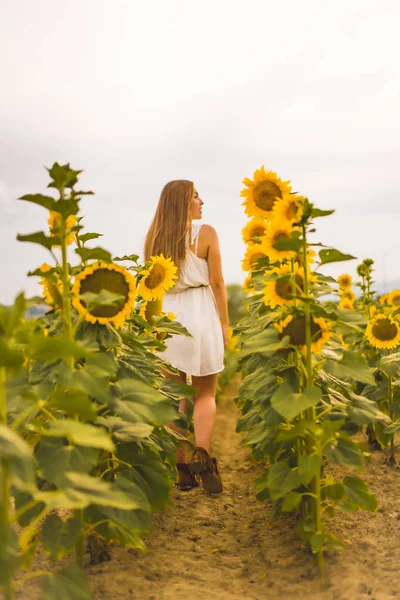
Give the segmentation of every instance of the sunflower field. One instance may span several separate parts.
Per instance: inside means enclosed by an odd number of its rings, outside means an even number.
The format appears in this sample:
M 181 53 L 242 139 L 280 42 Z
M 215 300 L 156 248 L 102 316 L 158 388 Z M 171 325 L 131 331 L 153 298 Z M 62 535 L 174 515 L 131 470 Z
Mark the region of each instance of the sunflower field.
M 0 306 L 0 585 L 9 600 L 27 579 L 41 577 L 43 598 L 90 598 L 90 592 L 83 570 L 86 548 L 92 563 L 106 560 L 110 543 L 136 548 L 143 548 L 142 533 L 149 531 L 152 510 L 166 508 L 172 483 L 176 477 L 175 448 L 181 437 L 168 424 L 187 426 L 177 408 L 182 398 L 192 398 L 192 387 L 164 377 L 172 368 L 161 359 L 165 340 L 172 333 L 188 335 L 187 331 L 169 315 L 162 313 L 162 295 L 174 284 L 177 269 L 169 259 L 157 255 L 141 266 L 136 255 L 112 258 L 110 253 L 101 247 L 87 245 L 100 237 L 97 233 L 85 232 L 79 210 L 81 197 L 91 193 L 76 189 L 80 172 L 56 163 L 49 171 L 49 187 L 59 194 L 57 198 L 41 194 L 26 195 L 21 200 L 36 204 L 48 214 L 46 231 L 18 235 L 19 241 L 39 244 L 48 250 L 50 260 L 28 274 L 39 277 L 47 307 L 44 317 L 30 320 L 24 317 L 31 302 L 20 293 L 12 306 Z M 30 567 L 39 545 L 55 563 L 55 571 L 36 571 Z M 57 571 L 57 561 L 71 553 L 75 555 L 75 564 Z
M 315 223 L 321 218 L 328 218 L 333 210 L 320 210 L 305 197 L 293 192 L 289 181 L 283 181 L 273 172 L 261 167 L 251 179 L 244 179 L 243 202 L 249 221 L 241 233 L 247 246 L 242 268 L 248 273 L 243 288 L 248 294 L 247 313 L 236 325 L 235 332 L 239 346 L 238 360 L 242 377 L 237 404 L 242 413 L 236 431 L 244 433 L 244 443 L 251 448 L 252 455 L 266 467 L 255 483 L 259 500 L 272 502 L 274 516 L 294 511 L 298 533 L 316 556 L 323 576 L 323 552 L 329 548 L 343 548 L 343 542 L 330 531 L 329 522 L 337 511 L 377 510 L 377 501 L 359 474 L 370 454 L 368 443 L 388 448 L 387 463 L 396 466 L 395 437 L 400 427 L 400 352 L 395 351 L 400 343 L 400 289 L 378 298 L 373 289 L 373 261 L 367 258 L 358 267 L 357 295 L 350 275 L 344 274 L 335 279 L 322 273 L 325 264 L 350 260 L 356 257 L 323 245 L 316 237 Z M 333 474 L 335 464 L 344 468 L 346 474 L 338 480 Z

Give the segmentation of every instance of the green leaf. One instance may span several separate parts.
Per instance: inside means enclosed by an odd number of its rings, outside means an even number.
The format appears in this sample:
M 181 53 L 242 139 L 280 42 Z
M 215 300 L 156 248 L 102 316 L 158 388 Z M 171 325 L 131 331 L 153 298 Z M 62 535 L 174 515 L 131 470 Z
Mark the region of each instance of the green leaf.
M 303 393 L 295 393 L 289 384 L 285 381 L 274 393 L 271 399 L 271 405 L 279 414 L 289 421 L 291 421 L 302 412 L 313 406 L 317 405 L 321 399 L 321 390 L 317 387 L 306 388 Z
M 113 261 L 129 261 L 137 263 L 138 259 L 139 259 L 139 255 L 135 254 L 130 254 L 132 255 L 125 255 L 122 257 L 114 257 Z
M 46 480 L 60 488 L 70 485 L 65 476 L 65 472 L 72 471 L 79 472 L 87 474 L 96 466 L 99 455 L 99 449 L 95 448 L 66 445 L 62 439 L 54 438 L 42 439 L 36 449 L 36 455 L 39 465 L 39 471 Z
M 52 180 L 52 182 L 48 184 L 48 187 L 53 187 L 61 191 L 65 187 L 71 187 L 78 181 L 78 176 L 83 170 L 73 170 L 68 163 L 64 165 L 59 165 L 56 161 L 52 167 L 47 169 L 50 176 Z
M 327 498 L 334 501 L 339 500 L 343 497 L 345 493 L 345 489 L 343 485 L 339 483 L 332 483 L 323 488 Z
M 55 514 L 49 514 L 46 518 L 41 531 L 41 536 L 44 549 L 50 556 L 54 560 L 60 560 L 72 550 L 82 531 L 82 521 L 76 517 L 71 517 L 64 520 Z
M 87 292 L 80 295 L 80 299 L 84 301 L 85 306 L 89 311 L 93 311 L 93 310 L 102 306 L 112 307 L 115 306 L 123 306 L 125 299 L 123 295 L 115 293 L 105 289 L 102 289 L 99 293 Z
M 376 402 L 367 398 L 366 397 L 351 393 L 351 398 L 352 402 L 348 405 L 347 410 L 349 418 L 354 422 L 359 425 L 367 424 L 373 422 L 377 422 L 388 423 L 390 420 L 388 416 L 380 410 Z
M 357 258 L 349 254 L 345 254 L 335 249 L 324 249 L 319 252 L 320 262 L 321 265 L 324 264 L 335 262 L 345 261 L 355 259 Z
M 36 232 L 31 234 L 25 235 L 17 234 L 17 240 L 23 242 L 29 242 L 38 244 L 44 247 L 50 251 L 54 246 L 58 246 L 62 243 L 58 236 L 47 237 L 41 230 L 40 232 Z
M 97 416 L 97 412 L 94 403 L 91 401 L 86 393 L 80 390 L 74 389 L 59 389 L 54 392 L 48 405 L 49 408 L 55 408 L 63 411 L 71 417 L 79 417 L 81 420 L 86 421 L 95 420 Z
M 387 435 L 393 435 L 398 431 L 400 430 L 400 420 L 397 420 L 385 428 L 383 433 Z
M 28 445 L 19 435 L 4 425 L 0 425 L 0 461 L 6 461 L 10 469 L 10 481 L 18 490 L 27 491 L 31 491 L 35 490 L 35 463 L 31 448 Z
M 310 216 L 313 218 L 328 216 L 334 213 L 335 212 L 334 208 L 333 210 L 323 210 L 313 207 L 312 207 Z
M 54 575 L 53 574 L 45 577 L 42 582 L 43 600 L 91 600 L 91 595 L 89 585 L 85 576 L 84 572 L 74 565 L 71 565 Z
M 307 484 L 310 483 L 314 476 L 318 475 L 320 473 L 322 464 L 322 455 L 300 455 L 298 459 L 298 472 L 302 482 Z
M 278 499 L 284 496 L 289 492 L 296 488 L 302 483 L 297 469 L 291 469 L 286 461 L 279 461 L 279 462 L 272 464 L 268 471 L 268 487 L 271 493 L 271 498 Z
M 96 233 L 92 233 L 88 232 L 89 233 L 82 234 L 78 236 L 78 239 L 83 243 L 93 239 L 96 239 L 103 236 L 103 234 Z
M 93 504 L 104 506 L 114 507 L 126 510 L 137 509 L 137 500 L 121 490 L 117 486 L 96 477 L 80 473 L 70 472 L 66 472 L 66 477 L 69 481 L 72 487 L 66 488 L 65 493 L 72 498 L 82 498 L 86 505 Z
M 340 436 L 338 439 L 324 448 L 324 453 L 331 461 L 348 468 L 361 470 L 363 466 L 363 454 L 355 443 L 351 440 Z
M 115 440 L 125 442 L 136 442 L 148 437 L 152 434 L 154 427 L 146 423 L 131 423 L 123 420 L 118 417 L 108 416 L 110 417 L 99 417 L 98 422 L 107 428 Z
M 52 210 L 60 214 L 66 218 L 72 215 L 76 215 L 79 211 L 79 200 L 75 199 L 61 199 L 55 202 L 54 206 Z
M 290 512 L 300 504 L 302 496 L 302 494 L 295 492 L 290 492 L 286 497 L 283 503 L 282 508 L 282 512 Z
M 321 533 L 314 533 L 311 537 L 310 541 L 312 552 L 315 554 L 321 551 L 323 547 L 324 543 L 324 535 Z
M 299 233 L 297 232 L 292 233 L 290 238 L 283 238 L 276 241 L 273 245 L 274 248 L 280 251 L 290 251 L 299 252 L 302 247 L 303 243 L 302 239 L 299 238 Z
M 271 353 L 275 352 L 279 349 L 284 348 L 288 346 L 288 342 L 281 341 L 279 338 L 279 334 L 275 328 L 269 328 L 259 333 L 253 335 L 244 341 L 239 354 L 240 358 L 256 353 Z
M 53 210 L 54 205 L 56 204 L 56 200 L 54 198 L 40 194 L 26 194 L 18 199 L 21 200 L 33 203 L 41 206 L 45 208 L 50 211 Z
M 66 361 L 71 358 L 78 359 L 85 358 L 88 354 L 88 350 L 82 345 L 72 340 L 67 339 L 63 337 L 45 337 L 42 335 L 36 335 L 31 338 L 29 346 L 29 350 L 31 357 L 42 361 L 48 361 L 52 362 L 61 359 Z
M 327 360 L 324 366 L 324 370 L 329 373 L 340 379 L 347 379 L 349 378 L 355 381 L 375 386 L 375 379 L 373 375 L 373 370 L 367 363 L 361 355 L 348 351 L 343 351 L 343 358 L 339 361 Z
M 343 483 L 345 493 L 354 504 L 363 509 L 374 513 L 377 509 L 378 504 L 376 498 L 370 491 L 366 483 L 362 480 L 360 478 L 348 476 L 344 478 Z
M 106 262 L 112 262 L 112 258 L 110 253 L 104 249 L 100 247 L 93 248 L 75 248 L 75 252 L 81 257 L 81 259 L 85 261 L 90 260 L 98 260 Z
M 24 361 L 24 356 L 21 351 L 10 346 L 10 344 L 6 338 L 0 337 L 0 367 L 4 367 L 7 369 L 16 369 L 22 365 Z
M 68 419 L 63 420 L 58 420 L 50 421 L 48 425 L 48 429 L 44 430 L 42 436 L 52 437 L 65 438 L 72 444 L 113 451 L 114 447 L 111 439 L 104 429 L 102 428 Z

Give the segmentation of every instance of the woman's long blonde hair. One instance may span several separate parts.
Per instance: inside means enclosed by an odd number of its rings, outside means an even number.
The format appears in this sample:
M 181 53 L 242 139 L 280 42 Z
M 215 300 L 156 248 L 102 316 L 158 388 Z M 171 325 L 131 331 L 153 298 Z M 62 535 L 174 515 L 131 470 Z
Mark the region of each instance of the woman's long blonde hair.
M 193 182 L 186 180 L 173 180 L 166 184 L 161 193 L 154 217 L 147 234 L 144 246 L 144 257 L 146 261 L 152 256 L 162 254 L 167 258 L 171 257 L 173 261 L 178 267 L 182 263 L 186 255 L 186 237 L 191 228 L 190 213 L 191 203 L 193 196 L 194 186 Z

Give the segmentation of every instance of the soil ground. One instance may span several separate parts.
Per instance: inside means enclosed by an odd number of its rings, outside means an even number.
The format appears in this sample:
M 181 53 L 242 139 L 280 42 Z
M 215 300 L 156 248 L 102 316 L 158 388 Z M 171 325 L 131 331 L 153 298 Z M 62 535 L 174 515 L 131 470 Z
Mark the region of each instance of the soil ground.
M 375 452 L 363 475 L 378 499 L 380 507 L 377 513 L 337 514 L 331 524 L 331 530 L 347 543 L 343 551 L 326 553 L 326 580 L 322 589 L 314 558 L 298 539 L 295 529 L 295 517 L 291 514 L 270 523 L 270 505 L 256 501 L 252 484 L 261 469 L 250 461 L 247 449 L 238 447 L 241 438 L 235 433 L 237 414 L 233 399 L 237 391 L 237 384 L 232 383 L 219 402 L 213 454 L 218 457 L 225 491 L 217 496 L 208 496 L 201 487 L 184 493 L 174 489 L 168 511 L 154 515 L 153 531 L 146 539 L 147 551 L 113 548 L 111 561 L 87 569 L 94 600 L 199 600 L 205 598 L 212 600 L 278 600 L 291 598 L 314 600 L 379 600 L 400 599 L 400 583 L 398 560 L 400 545 L 400 472 L 384 465 L 385 455 L 381 452 Z M 39 600 L 40 593 L 37 583 L 30 580 L 16 597 L 26 600 Z M 47 568 L 46 558 L 38 556 L 34 568 Z

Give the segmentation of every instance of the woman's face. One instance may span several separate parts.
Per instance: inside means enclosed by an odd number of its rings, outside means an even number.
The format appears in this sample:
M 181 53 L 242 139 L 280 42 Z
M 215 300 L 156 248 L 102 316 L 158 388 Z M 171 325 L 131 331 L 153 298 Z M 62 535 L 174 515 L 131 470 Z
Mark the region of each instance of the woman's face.
M 193 194 L 191 203 L 190 218 L 193 220 L 202 218 L 202 208 L 203 202 L 199 196 L 197 191 L 194 187 Z

